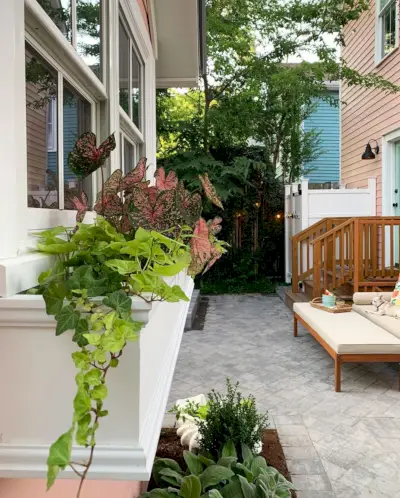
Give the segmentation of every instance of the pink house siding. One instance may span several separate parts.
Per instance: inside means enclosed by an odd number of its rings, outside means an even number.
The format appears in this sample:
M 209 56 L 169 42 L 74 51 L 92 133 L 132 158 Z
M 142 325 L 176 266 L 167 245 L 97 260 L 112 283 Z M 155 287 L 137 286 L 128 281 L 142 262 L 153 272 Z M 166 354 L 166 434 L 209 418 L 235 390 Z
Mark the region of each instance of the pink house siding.
M 368 177 L 377 176 L 377 215 L 382 215 L 382 154 L 377 155 L 374 160 L 361 160 L 361 156 L 369 140 L 376 139 L 381 147 L 382 136 L 400 126 L 400 94 L 386 94 L 382 91 L 365 89 L 357 86 L 352 87 L 342 84 L 342 96 L 343 103 L 341 117 L 341 181 L 349 187 L 367 187 Z M 395 83 L 400 85 L 400 50 L 397 48 L 376 66 L 375 61 L 375 1 L 371 0 L 369 11 L 363 14 L 360 20 L 347 26 L 345 30 L 346 47 L 342 50 L 343 57 L 351 68 L 355 69 L 364 74 L 375 72 Z

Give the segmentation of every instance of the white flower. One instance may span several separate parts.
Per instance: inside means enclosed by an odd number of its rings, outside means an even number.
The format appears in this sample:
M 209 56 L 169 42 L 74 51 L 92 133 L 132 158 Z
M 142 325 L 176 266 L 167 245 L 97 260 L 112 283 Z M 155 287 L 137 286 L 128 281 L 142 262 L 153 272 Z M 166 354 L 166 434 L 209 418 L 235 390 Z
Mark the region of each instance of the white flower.
M 262 441 L 260 440 L 259 442 L 255 444 L 254 449 L 255 450 L 253 450 L 256 455 L 260 454 L 262 452 L 263 444 L 262 446 Z

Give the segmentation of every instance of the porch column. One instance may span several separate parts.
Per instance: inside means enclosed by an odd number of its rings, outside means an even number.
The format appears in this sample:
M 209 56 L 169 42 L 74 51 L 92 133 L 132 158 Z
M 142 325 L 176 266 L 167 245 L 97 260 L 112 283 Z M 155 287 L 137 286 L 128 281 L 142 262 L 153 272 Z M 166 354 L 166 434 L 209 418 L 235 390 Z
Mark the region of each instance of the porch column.
M 16 257 L 21 244 L 27 237 L 26 215 L 27 201 L 27 169 L 26 136 L 25 72 L 25 46 L 24 23 L 24 0 L 2 2 L 0 21 L 0 66 L 2 73 L 0 80 L 0 232 L 0 259 Z

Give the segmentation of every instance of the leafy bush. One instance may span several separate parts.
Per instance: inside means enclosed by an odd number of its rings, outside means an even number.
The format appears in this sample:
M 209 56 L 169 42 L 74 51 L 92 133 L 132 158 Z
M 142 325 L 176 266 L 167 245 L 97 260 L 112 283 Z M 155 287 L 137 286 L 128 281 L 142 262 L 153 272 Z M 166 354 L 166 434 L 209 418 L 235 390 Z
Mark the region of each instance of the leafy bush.
M 259 443 L 262 437 L 262 431 L 268 424 L 266 414 L 258 414 L 255 399 L 251 394 L 248 398 L 244 398 L 238 390 L 239 383 L 233 384 L 227 378 L 227 391 L 225 395 L 212 390 L 208 395 L 208 410 L 205 419 L 199 421 L 200 450 L 211 454 L 214 459 L 218 457 L 221 447 L 229 441 L 232 441 L 240 457 L 242 444 L 248 446 L 252 452 Z
M 254 455 L 246 445 L 241 445 L 242 460 L 239 459 L 233 442 L 229 441 L 223 446 L 221 458 L 216 462 L 201 455 L 195 455 L 188 451 L 184 451 L 185 462 L 188 468 L 187 472 L 182 471 L 179 465 L 172 459 L 156 459 L 153 468 L 153 476 L 155 481 L 160 488 L 142 494 L 141 498 L 161 497 L 174 498 L 178 496 L 186 498 L 197 498 L 209 496 L 215 498 L 290 498 L 294 486 L 281 475 L 275 468 L 268 466 L 266 461 L 263 457 Z

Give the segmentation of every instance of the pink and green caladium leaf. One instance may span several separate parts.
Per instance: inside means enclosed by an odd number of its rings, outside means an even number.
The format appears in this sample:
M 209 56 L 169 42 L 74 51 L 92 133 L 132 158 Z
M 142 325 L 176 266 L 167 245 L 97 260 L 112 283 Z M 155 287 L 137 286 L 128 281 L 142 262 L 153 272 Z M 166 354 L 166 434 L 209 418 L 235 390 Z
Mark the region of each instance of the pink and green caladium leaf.
M 209 239 L 209 229 L 207 224 L 203 218 L 200 218 L 197 222 L 194 229 L 193 233 L 193 237 L 190 242 L 192 253 L 194 259 L 198 259 L 200 262 L 205 263 L 210 259 L 211 255 L 212 246 Z
M 119 191 L 125 191 L 138 186 L 138 184 L 142 182 L 145 178 L 147 158 L 142 157 L 139 161 L 135 168 L 124 177 L 121 181 L 119 187 Z
M 222 218 L 220 217 L 215 217 L 214 219 L 207 222 L 209 229 L 209 233 L 213 235 L 217 235 L 221 230 L 222 228 L 221 224 L 222 222 Z
M 156 185 L 157 189 L 162 190 L 172 190 L 177 188 L 178 184 L 178 179 L 175 172 L 170 171 L 166 177 L 165 173 L 165 169 L 161 167 L 156 170 L 155 175 L 156 181 Z
M 209 179 L 207 172 L 203 175 L 199 175 L 199 178 L 203 186 L 206 195 L 210 200 L 211 202 L 222 209 L 223 209 L 223 206 L 221 201 L 214 187 Z
M 74 148 L 70 153 L 68 157 L 69 166 L 78 178 L 83 179 L 96 171 L 99 167 L 103 166 L 111 151 L 115 149 L 116 145 L 114 134 L 112 134 L 98 147 L 96 147 L 96 135 L 91 132 L 85 132 L 76 142 Z
M 82 192 L 80 198 L 75 196 L 71 198 L 71 201 L 74 207 L 77 211 L 76 220 L 77 223 L 82 223 L 86 213 L 88 209 L 88 198 L 85 192 Z

